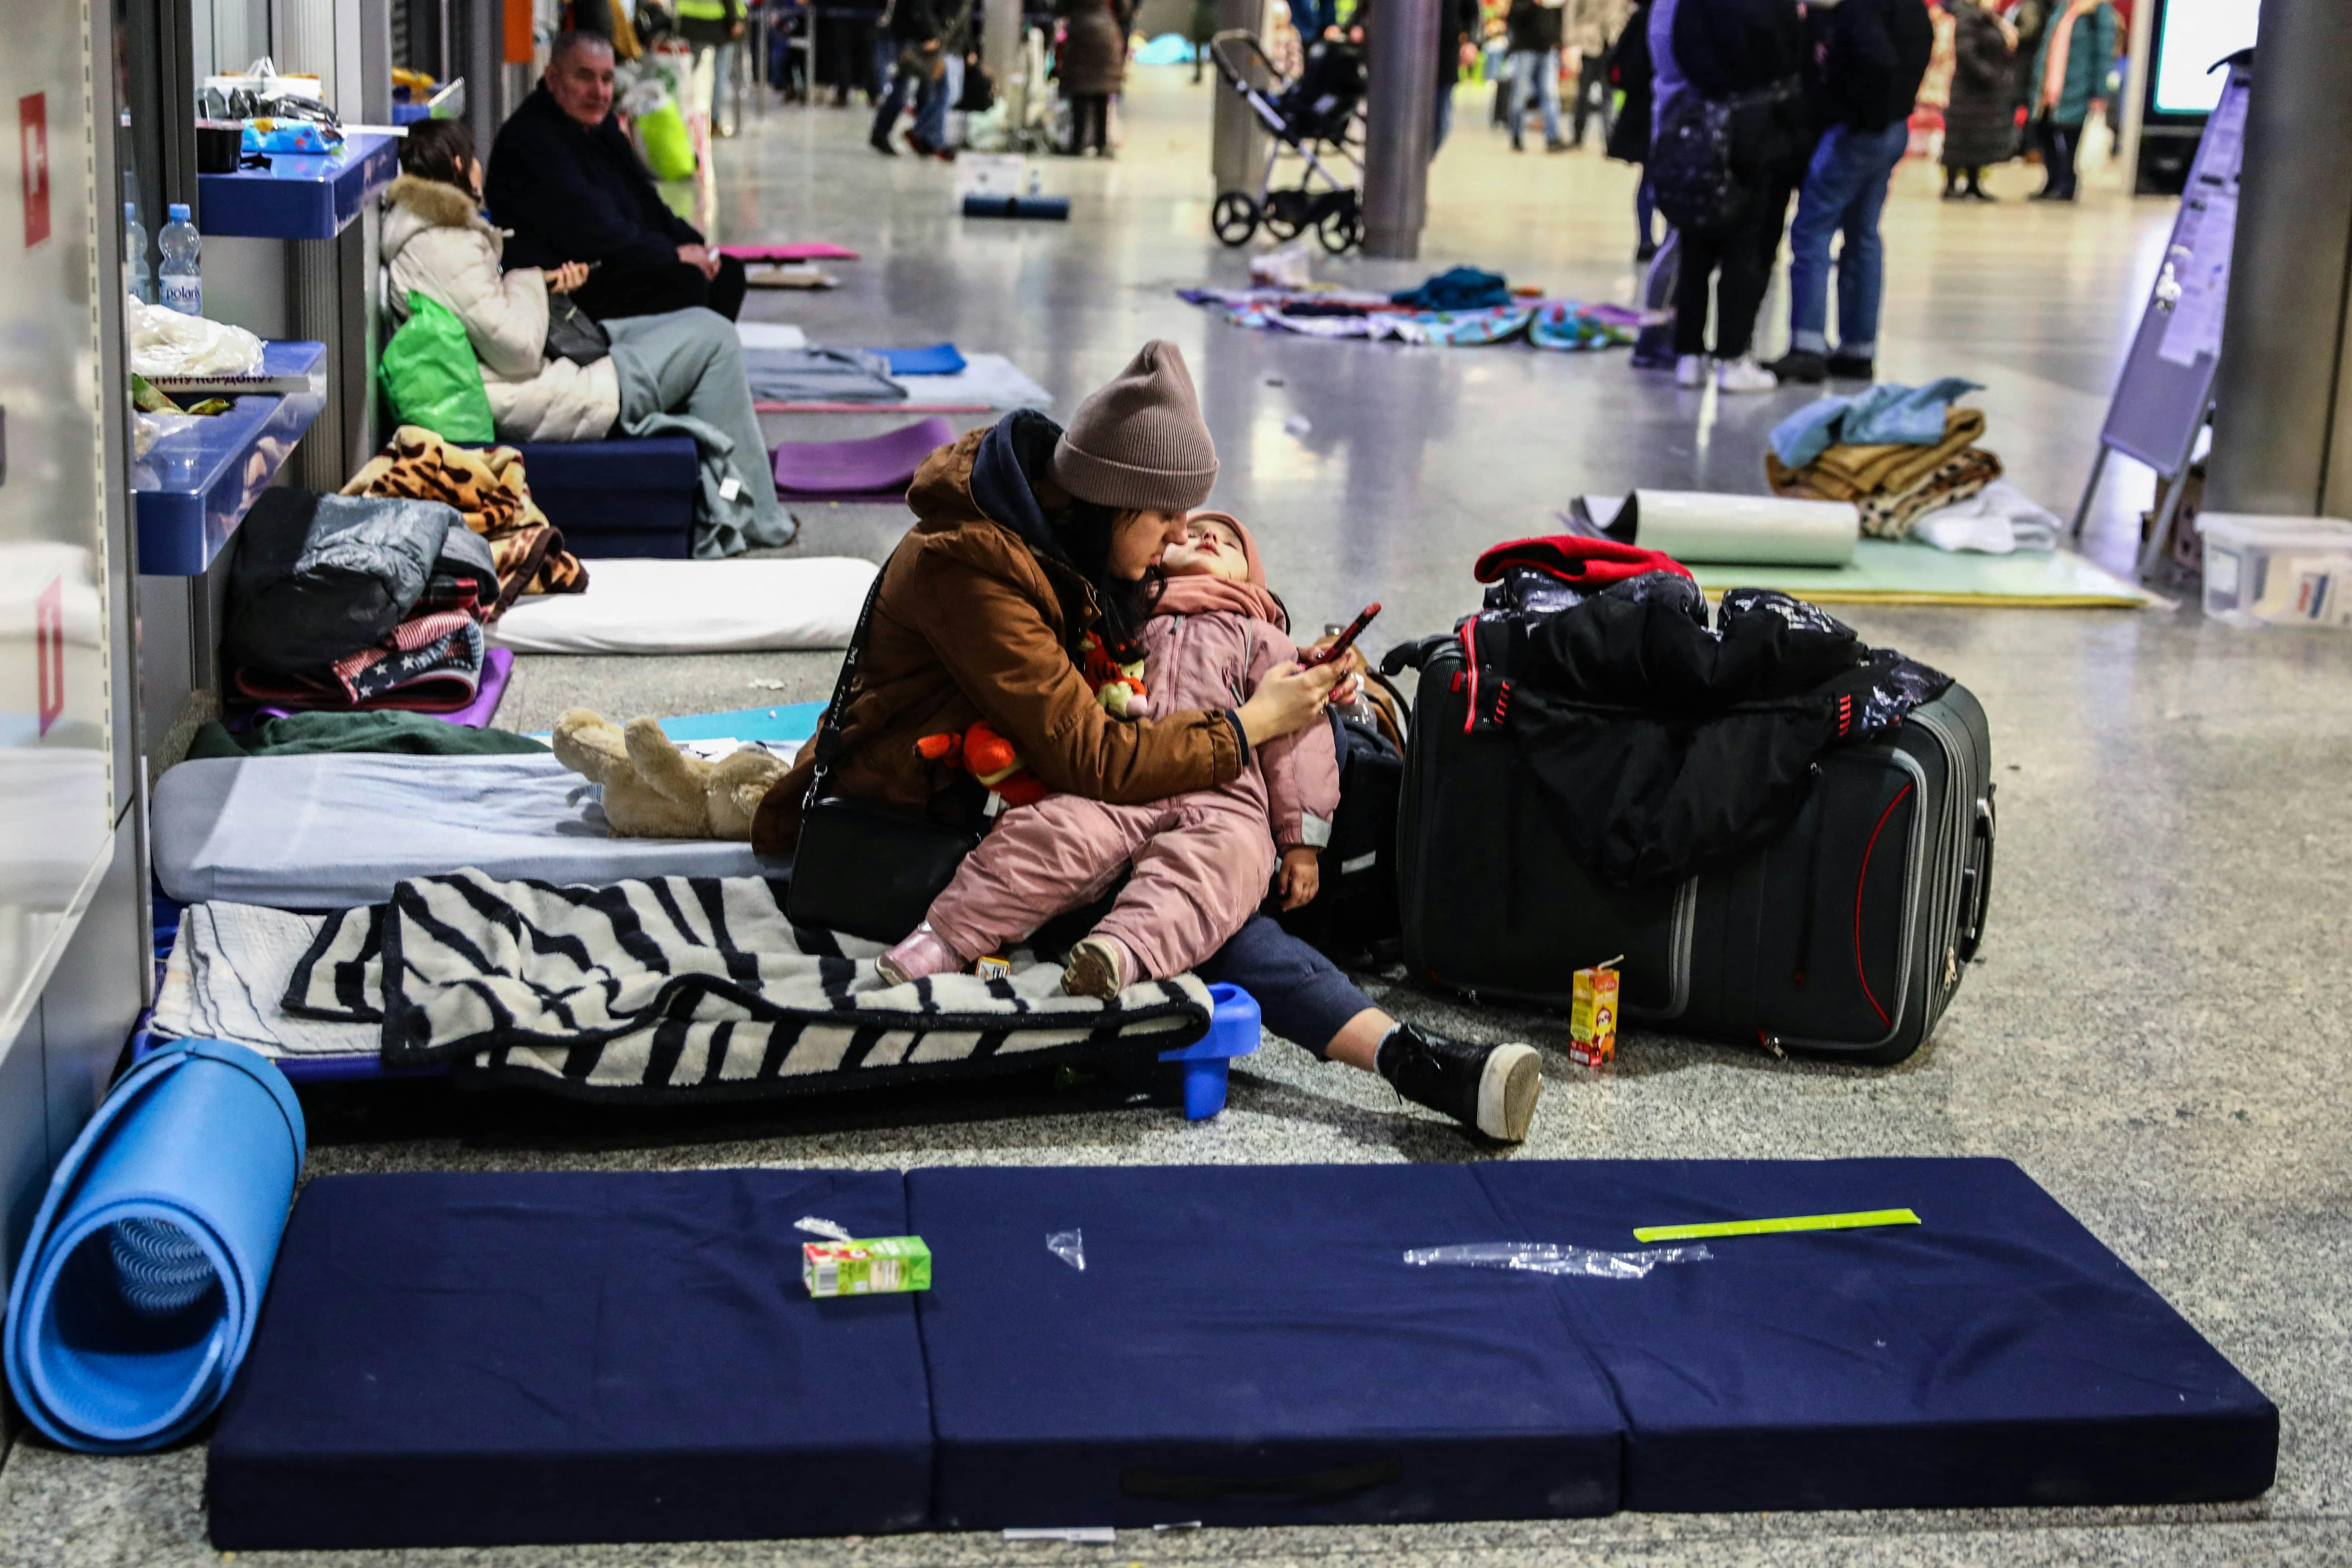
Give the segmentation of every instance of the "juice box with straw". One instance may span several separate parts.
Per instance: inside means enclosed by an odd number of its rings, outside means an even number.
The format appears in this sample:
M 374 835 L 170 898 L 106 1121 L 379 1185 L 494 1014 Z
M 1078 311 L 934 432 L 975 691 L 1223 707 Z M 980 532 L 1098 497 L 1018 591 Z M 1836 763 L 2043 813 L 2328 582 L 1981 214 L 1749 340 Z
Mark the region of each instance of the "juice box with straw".
M 1613 1060 L 1617 1032 L 1621 977 L 1615 966 L 1622 956 L 1575 972 L 1572 978 L 1570 1059 L 1589 1068 L 1599 1068 Z

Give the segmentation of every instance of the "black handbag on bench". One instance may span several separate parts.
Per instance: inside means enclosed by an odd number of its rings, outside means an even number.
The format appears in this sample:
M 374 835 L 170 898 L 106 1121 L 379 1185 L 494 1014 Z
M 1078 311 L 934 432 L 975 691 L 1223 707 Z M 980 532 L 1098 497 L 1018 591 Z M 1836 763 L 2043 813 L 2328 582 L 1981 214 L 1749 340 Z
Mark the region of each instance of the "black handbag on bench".
M 826 787 L 842 749 L 842 721 L 881 584 L 878 573 L 859 617 L 831 700 L 813 742 L 816 764 L 804 802 L 785 911 L 795 925 L 839 931 L 881 942 L 895 943 L 913 931 L 982 834 L 938 821 L 923 807 L 826 795 Z

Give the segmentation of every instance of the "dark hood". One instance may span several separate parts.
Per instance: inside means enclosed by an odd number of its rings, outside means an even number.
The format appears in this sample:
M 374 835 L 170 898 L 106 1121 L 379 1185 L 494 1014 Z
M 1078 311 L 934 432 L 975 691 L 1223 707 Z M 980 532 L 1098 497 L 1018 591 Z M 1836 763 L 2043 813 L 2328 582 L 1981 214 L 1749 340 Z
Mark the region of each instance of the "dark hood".
M 1066 548 L 1052 529 L 1036 497 L 1036 485 L 1049 479 L 1053 453 L 1062 428 L 1042 414 L 1022 409 L 996 424 L 982 438 L 975 455 L 969 485 L 973 500 L 988 517 L 1018 534 L 1038 557 L 1076 570 Z

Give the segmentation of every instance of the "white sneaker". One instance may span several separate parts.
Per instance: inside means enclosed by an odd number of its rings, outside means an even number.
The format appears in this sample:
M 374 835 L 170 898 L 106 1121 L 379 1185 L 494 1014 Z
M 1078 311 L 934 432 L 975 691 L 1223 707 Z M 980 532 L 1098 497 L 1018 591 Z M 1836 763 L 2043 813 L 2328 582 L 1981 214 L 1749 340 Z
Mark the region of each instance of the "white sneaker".
M 1707 378 L 1709 364 L 1707 357 L 1701 354 L 1685 354 L 1676 359 L 1675 378 L 1678 386 L 1692 389 L 1703 387 Z
M 1717 373 L 1717 385 L 1721 392 L 1734 394 L 1768 392 L 1777 390 L 1780 383 L 1775 375 L 1758 363 L 1751 353 L 1719 364 Z

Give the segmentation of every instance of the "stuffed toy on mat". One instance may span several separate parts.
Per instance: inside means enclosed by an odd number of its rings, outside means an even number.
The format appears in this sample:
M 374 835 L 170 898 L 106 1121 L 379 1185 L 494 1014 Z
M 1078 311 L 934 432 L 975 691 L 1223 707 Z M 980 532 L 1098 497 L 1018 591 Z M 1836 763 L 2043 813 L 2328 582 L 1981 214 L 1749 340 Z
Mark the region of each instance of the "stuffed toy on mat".
M 562 764 L 603 786 L 603 807 L 612 837 L 750 840 L 752 816 L 770 785 L 789 770 L 788 761 L 759 748 L 744 748 L 715 763 L 684 754 L 651 718 L 638 718 L 619 728 L 591 710 L 571 710 L 558 718 L 552 735 L 552 749 Z

